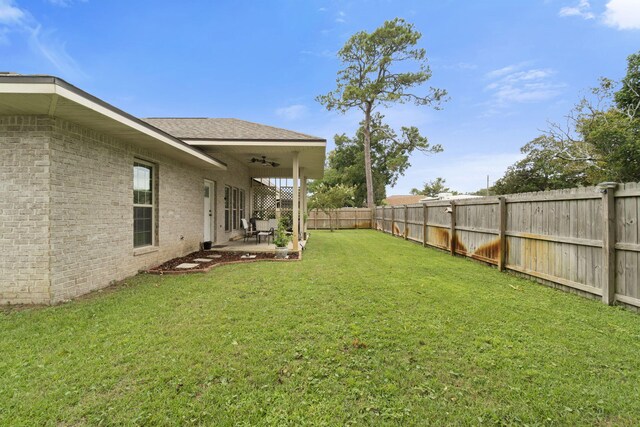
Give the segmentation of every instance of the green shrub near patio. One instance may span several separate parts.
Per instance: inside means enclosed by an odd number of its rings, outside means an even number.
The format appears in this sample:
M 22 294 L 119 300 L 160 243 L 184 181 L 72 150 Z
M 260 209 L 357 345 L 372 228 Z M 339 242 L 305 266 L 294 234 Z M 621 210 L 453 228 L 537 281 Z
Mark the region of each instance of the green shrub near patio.
M 214 425 L 495 425 L 638 425 L 640 421 L 640 315 L 539 285 L 479 264 L 372 231 L 341 231 L 334 233 L 313 231 L 301 262 L 227 265 L 203 274 L 172 277 L 140 275 L 119 286 L 64 305 L 22 310 L 6 310 L 0 314 L 0 425 L 191 424 Z

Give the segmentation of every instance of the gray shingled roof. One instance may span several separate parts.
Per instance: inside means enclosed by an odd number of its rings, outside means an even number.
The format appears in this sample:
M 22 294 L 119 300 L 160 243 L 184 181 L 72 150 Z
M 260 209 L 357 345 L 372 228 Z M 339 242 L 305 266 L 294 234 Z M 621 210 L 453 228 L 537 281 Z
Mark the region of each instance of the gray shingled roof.
M 298 141 L 302 142 L 325 141 L 325 139 L 288 130 L 237 119 L 231 118 L 143 118 L 144 121 L 180 139 L 227 140 L 256 141 Z

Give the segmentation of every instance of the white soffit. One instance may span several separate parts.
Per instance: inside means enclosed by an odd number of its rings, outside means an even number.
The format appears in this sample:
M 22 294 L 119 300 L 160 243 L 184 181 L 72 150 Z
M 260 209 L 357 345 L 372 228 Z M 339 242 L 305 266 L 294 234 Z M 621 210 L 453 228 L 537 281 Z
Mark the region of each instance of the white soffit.
M 218 153 L 224 153 L 232 156 L 242 163 L 246 163 L 252 158 L 258 158 L 264 156 L 281 164 L 278 168 L 267 168 L 248 163 L 250 175 L 254 177 L 292 177 L 292 172 L 293 152 L 298 152 L 300 167 L 304 169 L 308 178 L 319 179 L 323 177 L 326 154 L 326 142 L 314 141 L 293 141 L 279 140 L 267 141 L 245 140 L 224 140 L 220 141 L 184 139 L 186 143 L 193 145 L 214 156 Z

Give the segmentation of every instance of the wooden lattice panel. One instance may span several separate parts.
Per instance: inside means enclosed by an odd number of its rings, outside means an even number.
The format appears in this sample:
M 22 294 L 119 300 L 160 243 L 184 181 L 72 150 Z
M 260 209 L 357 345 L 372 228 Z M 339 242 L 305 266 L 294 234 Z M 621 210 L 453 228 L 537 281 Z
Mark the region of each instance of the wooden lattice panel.
M 275 218 L 277 205 L 277 192 L 275 187 L 265 186 L 257 186 L 253 188 L 253 217 L 258 219 L 265 220 L 272 218 Z

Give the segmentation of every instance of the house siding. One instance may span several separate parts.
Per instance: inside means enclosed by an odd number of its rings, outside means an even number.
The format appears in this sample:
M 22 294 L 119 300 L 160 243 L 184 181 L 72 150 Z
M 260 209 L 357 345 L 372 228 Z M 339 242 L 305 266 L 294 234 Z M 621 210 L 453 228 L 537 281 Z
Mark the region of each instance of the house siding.
M 50 169 L 49 146 L 50 124 L 48 120 L 37 117 L 23 117 L 0 117 L 0 304 L 37 304 L 49 302 L 49 206 Z
M 224 233 L 224 184 L 245 189 L 248 199 L 250 180 L 246 166 L 230 158 L 219 158 L 229 164 L 229 171 L 215 171 L 195 167 L 58 118 L 42 117 L 27 117 L 19 120 L 42 125 L 40 132 L 25 134 L 23 130 L 16 130 L 18 141 L 12 143 L 21 147 L 12 158 L 30 171 L 37 160 L 47 168 L 46 181 L 33 182 L 34 178 L 26 176 L 7 191 L 27 191 L 24 204 L 33 203 L 31 193 L 41 192 L 46 204 L 37 226 L 31 218 L 27 224 L 22 218 L 7 219 L 4 205 L 0 204 L 3 214 L 3 224 L 17 223 L 26 231 L 9 239 L 2 237 L 0 244 L 3 250 L 15 253 L 14 262 L 21 260 L 34 248 L 33 237 L 47 231 L 37 252 L 43 260 L 32 268 L 37 272 L 30 276 L 21 272 L 22 285 L 5 286 L 3 278 L 0 287 L 0 295 L 6 292 L 5 302 L 56 303 L 102 288 L 174 257 L 181 256 L 198 249 L 203 236 L 203 183 L 205 178 L 216 182 L 216 225 L 218 242 L 224 242 L 238 235 L 239 231 Z M 133 163 L 137 158 L 155 164 L 156 190 L 156 241 L 154 247 L 137 250 L 133 249 Z M 36 292 L 35 282 L 42 283 L 47 292 Z M 2 271 L 11 268 L 12 261 L 4 261 Z M 28 238 L 28 242 L 19 247 L 15 241 Z M 39 151 L 31 147 L 40 140 Z M 43 156 L 47 161 L 42 161 L 33 156 Z M 12 173 L 7 174 L 13 179 L 17 179 Z

